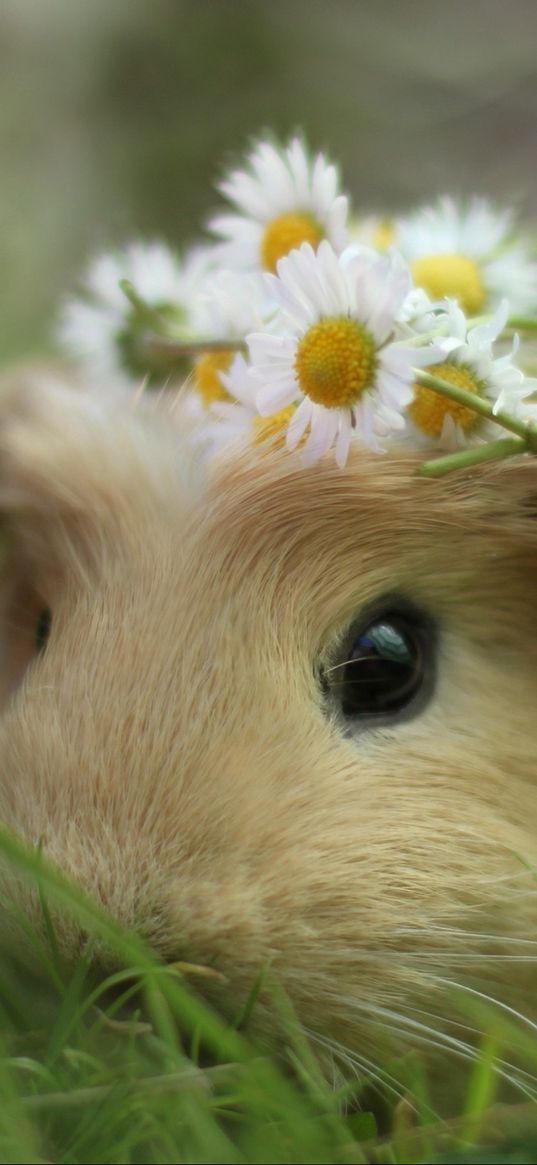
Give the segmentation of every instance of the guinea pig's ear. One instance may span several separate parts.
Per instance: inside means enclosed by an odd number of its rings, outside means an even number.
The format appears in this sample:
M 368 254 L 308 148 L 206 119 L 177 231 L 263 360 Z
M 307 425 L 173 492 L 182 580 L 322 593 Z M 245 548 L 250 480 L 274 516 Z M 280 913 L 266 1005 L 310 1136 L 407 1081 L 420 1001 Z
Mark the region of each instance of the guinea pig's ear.
M 176 514 L 189 505 L 201 488 L 196 478 L 194 456 L 171 423 L 172 411 L 165 415 L 155 405 L 116 389 L 105 393 L 81 391 L 52 378 L 31 376 L 11 379 L 8 385 L 0 385 L 0 512 L 7 527 L 34 557 L 41 556 L 45 564 L 74 555 L 80 559 L 93 557 L 98 545 L 115 543 L 119 554 L 155 514 L 171 506 Z
M 187 447 L 173 430 L 168 417 L 157 416 L 154 409 L 117 390 L 107 394 L 80 391 L 51 376 L 24 372 L 0 384 L 0 704 L 21 679 L 29 662 L 44 646 L 51 611 L 53 623 L 57 596 L 83 587 L 92 590 L 102 572 L 123 561 L 127 572 L 142 543 L 156 560 L 155 542 L 164 522 L 175 523 L 197 493 Z

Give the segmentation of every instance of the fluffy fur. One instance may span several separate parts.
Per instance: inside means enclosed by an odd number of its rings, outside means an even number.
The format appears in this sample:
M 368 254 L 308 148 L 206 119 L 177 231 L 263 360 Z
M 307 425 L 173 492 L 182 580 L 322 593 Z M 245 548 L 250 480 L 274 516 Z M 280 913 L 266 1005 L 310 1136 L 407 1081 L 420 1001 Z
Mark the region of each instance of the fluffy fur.
M 415 454 L 357 452 L 343 473 L 328 460 L 308 471 L 285 451 L 234 449 L 202 482 L 188 443 L 181 434 L 181 409 L 88 396 L 50 383 L 5 388 L 0 403 L 0 503 L 5 525 L 2 644 L 4 692 L 0 731 L 0 815 L 167 957 L 212 963 L 227 979 L 210 990 L 223 1009 L 238 1008 L 262 965 L 271 964 L 318 1043 L 342 1044 L 358 1057 L 381 1054 L 388 1033 L 427 1042 L 430 1027 L 447 1047 L 453 1038 L 442 1018 L 454 1015 L 459 995 L 479 991 L 530 1013 L 537 910 L 532 864 L 537 860 L 537 794 L 535 781 L 537 497 L 537 462 L 527 457 L 430 482 L 415 477 Z M 438 679 L 434 698 L 416 718 L 346 738 L 336 716 L 327 711 L 318 679 L 319 666 L 350 621 L 371 601 L 393 593 L 406 596 L 437 620 L 440 630 Z M 47 605 L 53 614 L 46 651 L 36 657 L 33 640 L 37 612 Z M 75 958 L 85 937 L 65 918 L 59 932 L 66 953 Z M 38 903 L 2 871 L 4 885 L 39 923 Z M 268 996 L 257 1010 L 260 1025 L 272 1026 Z

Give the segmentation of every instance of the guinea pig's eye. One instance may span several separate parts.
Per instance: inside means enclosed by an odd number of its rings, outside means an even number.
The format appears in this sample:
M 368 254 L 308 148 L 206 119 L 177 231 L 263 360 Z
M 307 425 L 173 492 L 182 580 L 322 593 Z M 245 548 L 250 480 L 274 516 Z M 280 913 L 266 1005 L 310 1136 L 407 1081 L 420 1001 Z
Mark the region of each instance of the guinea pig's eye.
M 413 715 L 423 707 L 432 692 L 436 645 L 435 629 L 430 619 L 407 603 L 395 605 L 390 603 L 353 623 L 333 664 L 325 669 L 322 677 L 324 688 L 346 721 L 367 720 L 387 721 Z
M 35 631 L 35 644 L 37 652 L 41 652 L 46 645 L 49 636 L 51 623 L 51 612 L 47 607 L 40 611 L 36 622 Z

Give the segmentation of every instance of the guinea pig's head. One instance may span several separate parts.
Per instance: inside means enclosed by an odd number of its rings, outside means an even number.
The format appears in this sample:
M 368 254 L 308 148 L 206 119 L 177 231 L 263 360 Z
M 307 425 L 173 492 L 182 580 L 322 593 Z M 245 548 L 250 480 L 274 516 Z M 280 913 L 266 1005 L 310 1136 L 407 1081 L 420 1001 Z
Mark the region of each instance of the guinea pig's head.
M 425 1044 L 459 997 L 485 996 L 529 1011 L 535 948 L 537 812 L 534 754 L 537 698 L 537 466 L 529 457 L 431 481 L 416 477 L 417 456 L 401 450 L 378 456 L 358 448 L 344 472 L 327 459 L 310 469 L 274 445 L 233 449 L 201 481 L 192 451 L 170 411 L 93 398 L 48 385 L 5 394 L 0 407 L 0 504 L 4 527 L 1 642 L 3 695 L 0 717 L 0 817 L 169 959 L 209 964 L 224 976 L 214 997 L 224 1010 L 237 1009 L 263 966 L 270 965 L 314 1039 L 375 1057 L 389 1031 Z M 39 901 L 2 869 L 2 891 L 16 897 L 39 924 Z M 85 935 L 67 918 L 58 929 L 65 954 L 76 959 Z M 270 1000 L 259 998 L 258 1021 L 271 1028 Z

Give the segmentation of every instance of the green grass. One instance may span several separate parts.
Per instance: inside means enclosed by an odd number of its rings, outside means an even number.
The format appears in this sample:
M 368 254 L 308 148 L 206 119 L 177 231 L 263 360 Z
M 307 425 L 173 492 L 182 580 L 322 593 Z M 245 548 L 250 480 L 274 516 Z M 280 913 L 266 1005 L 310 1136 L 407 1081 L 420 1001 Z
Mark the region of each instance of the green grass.
M 108 1163 L 165 1162 L 330 1162 L 535 1161 L 537 1154 L 537 1104 L 522 1097 L 510 1104 L 497 1104 L 498 1062 L 508 1049 L 525 1071 L 537 1078 L 537 1043 L 531 1033 L 522 1034 L 507 1015 L 493 1017 L 481 1001 L 473 1010 L 473 1020 L 486 1034 L 469 1078 L 459 1116 L 444 1121 L 432 1109 L 427 1066 L 415 1051 L 387 1066 L 384 1087 L 382 1077 L 353 1079 L 333 1090 L 324 1079 L 306 1038 L 296 1024 L 289 1003 L 280 994 L 274 1002 L 283 1018 L 286 1037 L 278 1057 L 272 1057 L 248 1037 L 248 1021 L 255 1009 L 263 968 L 247 1002 L 231 1023 L 225 1022 L 192 991 L 188 966 L 163 966 L 136 936 L 125 931 L 99 907 L 6 831 L 0 828 L 0 853 L 19 875 L 38 886 L 44 921 L 43 933 L 33 935 L 20 917 L 32 957 L 23 966 L 5 953 L 0 961 L 0 1162 Z M 55 936 L 54 920 L 59 911 L 72 915 L 88 935 L 87 948 L 75 969 L 65 967 Z M 94 947 L 111 951 L 117 970 L 100 981 L 94 976 Z M 393 1079 L 399 1082 L 401 1099 L 393 1098 Z M 14 909 L 4 900 L 2 910 Z

